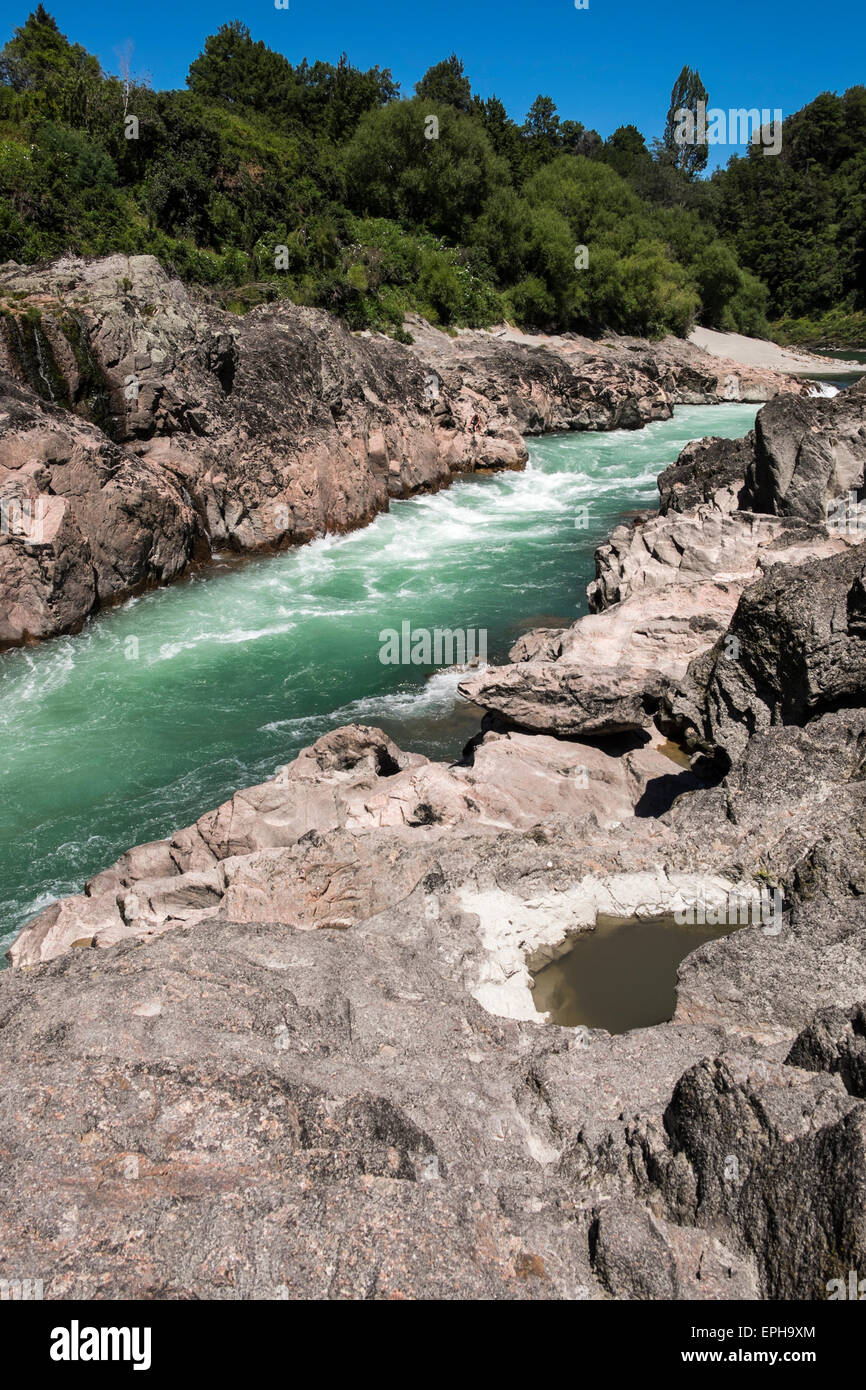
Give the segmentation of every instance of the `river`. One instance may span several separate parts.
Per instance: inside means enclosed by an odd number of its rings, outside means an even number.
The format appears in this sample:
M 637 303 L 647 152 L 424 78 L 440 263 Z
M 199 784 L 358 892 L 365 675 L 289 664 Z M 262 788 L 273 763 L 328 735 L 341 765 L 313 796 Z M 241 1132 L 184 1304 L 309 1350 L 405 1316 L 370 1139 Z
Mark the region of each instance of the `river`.
M 329 728 L 352 721 L 381 725 L 402 747 L 450 760 L 477 730 L 479 713 L 456 697 L 457 673 L 381 663 L 379 633 L 400 626 L 486 629 L 489 661 L 502 661 L 518 635 L 534 627 L 567 624 L 586 611 L 585 588 L 594 573 L 594 551 L 621 519 L 657 503 L 656 476 L 690 439 L 711 434 L 739 437 L 752 427 L 757 406 L 730 404 L 716 407 L 679 407 L 673 419 L 636 431 L 563 435 L 532 441 L 527 471 L 466 478 L 442 493 L 400 501 L 360 532 L 320 540 L 272 558 L 222 561 L 167 589 L 150 592 L 90 621 L 81 633 L 0 655 L 0 729 L 4 752 L 0 776 L 0 943 L 4 949 L 26 919 L 112 862 L 129 846 L 167 835 L 243 787 L 261 781 Z

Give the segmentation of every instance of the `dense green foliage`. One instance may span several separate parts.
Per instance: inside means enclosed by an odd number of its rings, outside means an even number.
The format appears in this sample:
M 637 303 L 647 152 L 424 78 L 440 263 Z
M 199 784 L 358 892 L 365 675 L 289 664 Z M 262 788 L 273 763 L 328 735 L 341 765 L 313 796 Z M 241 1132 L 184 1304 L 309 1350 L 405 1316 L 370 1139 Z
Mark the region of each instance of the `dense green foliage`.
M 784 121 L 781 154 L 769 158 L 758 148 L 730 161 L 726 170 L 714 175 L 706 192 L 714 221 L 743 264 L 763 281 L 769 291 L 769 312 L 774 319 L 817 321 L 805 340 L 863 342 L 856 315 L 866 310 L 866 87 L 857 86 L 840 97 L 827 92 Z
M 347 61 L 292 64 L 235 22 L 221 27 L 190 66 L 186 91 L 154 92 L 145 84 L 102 74 L 97 60 L 67 40 L 41 5 L 0 51 L 0 258 L 30 262 L 71 251 L 89 254 L 152 252 L 186 280 L 206 286 L 237 310 L 279 296 L 327 307 L 357 328 L 375 327 L 398 333 L 409 310 L 448 324 L 485 325 L 507 317 L 529 327 L 587 332 L 686 333 L 693 321 L 754 333 L 766 330 L 767 289 L 776 313 L 807 314 L 850 299 L 849 308 L 862 308 L 863 165 L 827 108 L 821 115 L 838 144 L 832 169 L 819 152 L 809 110 L 796 118 L 798 161 L 745 158 L 709 181 L 697 179 L 700 159 L 685 160 L 661 141 L 651 153 L 637 128 L 623 125 L 606 140 L 574 120 L 561 120 L 551 99 L 540 94 L 519 126 L 496 98 L 478 99 L 455 54 L 432 67 L 404 100 L 387 68 L 361 71 Z M 683 69 L 671 99 L 687 104 L 704 92 L 698 73 Z M 760 202 L 774 198 L 768 238 Z M 862 120 L 864 94 L 844 98 Z M 818 206 L 818 231 L 808 220 Z
M 853 311 L 835 308 L 817 317 L 782 318 L 773 324 L 773 336 L 778 342 L 794 346 L 806 347 L 816 351 L 836 349 L 866 351 L 866 311 Z

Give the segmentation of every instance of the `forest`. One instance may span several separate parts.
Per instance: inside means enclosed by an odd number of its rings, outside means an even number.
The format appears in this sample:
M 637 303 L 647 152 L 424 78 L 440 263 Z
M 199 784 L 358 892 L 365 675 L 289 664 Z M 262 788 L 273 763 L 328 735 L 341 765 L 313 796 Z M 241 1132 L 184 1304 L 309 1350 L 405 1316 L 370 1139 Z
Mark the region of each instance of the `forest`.
M 674 83 L 663 137 L 650 142 L 630 123 L 606 137 L 559 113 L 551 98 L 540 93 L 521 122 L 495 97 L 480 98 L 455 53 L 428 69 L 410 94 L 401 93 L 388 68 L 357 69 L 348 60 L 292 63 L 232 21 L 207 38 L 189 69 L 185 91 L 156 91 L 121 58 L 119 74 L 105 73 L 96 58 L 64 35 L 41 3 L 0 49 L 0 261 L 31 263 L 65 254 L 153 253 L 175 274 L 238 313 L 279 296 L 331 310 L 353 327 L 405 336 L 404 317 L 415 311 L 448 328 L 511 321 L 527 329 L 588 334 L 685 335 L 695 323 L 816 346 L 861 346 L 866 333 L 866 86 L 819 96 L 785 121 L 778 157 L 752 146 L 706 177 L 707 148 L 677 146 L 672 113 L 707 97 L 698 72 L 685 65 Z

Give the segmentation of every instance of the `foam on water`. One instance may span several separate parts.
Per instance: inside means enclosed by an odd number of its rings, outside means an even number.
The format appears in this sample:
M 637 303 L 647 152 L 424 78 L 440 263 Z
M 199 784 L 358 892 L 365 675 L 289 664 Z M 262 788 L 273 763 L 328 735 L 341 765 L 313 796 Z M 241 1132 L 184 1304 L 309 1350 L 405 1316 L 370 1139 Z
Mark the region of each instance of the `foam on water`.
M 5 752 L 0 769 L 0 942 L 56 896 L 80 889 L 86 877 L 110 864 L 129 845 L 163 837 L 245 786 L 261 782 L 327 729 L 354 720 L 379 724 L 403 746 L 436 757 L 453 758 L 478 728 L 478 712 L 455 696 L 460 672 L 381 664 L 379 633 L 409 620 L 414 628 L 486 628 L 489 662 L 503 661 L 516 638 L 535 626 L 562 626 L 586 610 L 585 589 L 594 572 L 594 549 L 625 516 L 657 503 L 656 477 L 690 439 L 706 434 L 743 435 L 753 424 L 756 406 L 680 407 L 672 420 L 637 431 L 552 437 L 531 442 L 528 470 L 461 480 L 449 490 L 400 502 L 362 531 L 324 538 L 274 557 L 211 567 L 167 589 L 148 593 L 89 622 L 80 634 L 0 656 L 0 731 Z M 588 525 L 576 528 L 574 519 L 588 505 Z
M 335 726 L 354 722 L 368 723 L 377 718 L 393 719 L 400 716 L 416 718 L 424 713 L 428 715 L 440 711 L 450 711 L 454 706 L 459 682 L 467 673 L 468 668 L 450 669 L 438 672 L 428 678 L 420 690 L 414 687 L 385 694 L 361 698 L 331 712 L 331 719 Z M 487 669 L 485 665 L 475 669 Z

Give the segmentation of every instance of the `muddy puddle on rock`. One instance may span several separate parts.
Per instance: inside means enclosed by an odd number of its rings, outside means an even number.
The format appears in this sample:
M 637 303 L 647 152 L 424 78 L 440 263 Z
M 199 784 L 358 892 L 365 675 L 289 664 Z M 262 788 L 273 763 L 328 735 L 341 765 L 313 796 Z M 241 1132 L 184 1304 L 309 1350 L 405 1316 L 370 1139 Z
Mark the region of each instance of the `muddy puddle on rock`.
M 565 954 L 531 974 L 534 982 L 533 999 L 539 1013 L 548 1012 L 552 1022 L 564 1026 L 582 1026 L 605 1029 L 613 1035 L 671 1020 L 675 1011 L 677 970 L 682 960 L 704 943 L 731 934 L 738 926 L 679 925 L 673 915 L 645 920 L 599 918 L 595 929 L 576 935 Z
M 687 769 L 691 767 L 692 755 L 682 746 L 674 742 L 668 740 L 658 745 L 658 752 L 667 757 L 678 766 Z

